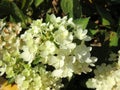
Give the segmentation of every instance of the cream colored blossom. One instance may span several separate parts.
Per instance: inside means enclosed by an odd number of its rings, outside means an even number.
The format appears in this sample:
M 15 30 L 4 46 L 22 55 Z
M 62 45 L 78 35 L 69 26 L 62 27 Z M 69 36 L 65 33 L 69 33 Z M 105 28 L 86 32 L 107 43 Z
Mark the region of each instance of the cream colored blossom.
M 119 61 L 120 56 L 120 54 L 118 58 L 118 63 L 115 62 L 112 64 L 107 65 L 103 63 L 102 65 L 98 66 L 97 67 L 94 71 L 95 75 L 95 77 L 88 80 L 87 83 L 86 82 L 88 88 L 96 88 L 96 90 L 120 90 L 120 68 L 119 64 L 120 60 Z
M 43 22 L 43 20 L 41 19 L 33 20 L 33 21 L 30 26 L 24 33 L 20 34 L 21 28 L 20 24 L 11 24 L 7 27 L 5 27 L 3 23 L 0 27 L 1 31 L 0 32 L 0 61 L 1 59 L 0 66 L 0 74 L 1 76 L 5 74 L 7 78 L 9 78 L 13 79 L 18 86 L 20 90 L 61 90 L 59 89 L 63 86 L 61 83 L 62 78 L 67 78 L 67 76 L 70 80 L 74 73 L 75 74 L 79 74 L 84 73 L 91 72 L 91 70 L 90 66 L 94 66 L 94 64 L 97 60 L 97 58 L 91 56 L 90 52 L 93 48 L 86 46 L 85 41 L 91 40 L 90 39 L 90 38 L 87 34 L 87 30 L 84 30 L 74 23 L 72 18 L 68 19 L 67 20 L 67 16 L 63 17 L 64 18 L 54 16 L 53 14 L 49 16 L 49 19 L 47 23 Z M 54 69 L 49 71 L 46 69 L 50 67 L 49 66 L 53 67 Z

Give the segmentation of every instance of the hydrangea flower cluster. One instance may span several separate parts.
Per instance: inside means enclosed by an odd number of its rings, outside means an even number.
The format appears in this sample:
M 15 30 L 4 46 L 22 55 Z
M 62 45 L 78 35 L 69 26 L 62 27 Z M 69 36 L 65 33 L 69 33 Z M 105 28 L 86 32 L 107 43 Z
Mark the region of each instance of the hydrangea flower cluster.
M 95 77 L 88 80 L 87 83 L 86 83 L 89 88 L 96 88 L 96 90 L 120 90 L 120 50 L 118 51 L 119 55 L 118 54 L 119 58 L 118 56 L 118 62 L 113 62 L 115 63 L 107 65 L 104 63 L 101 65 L 96 67 L 96 70 L 94 70 L 95 76 Z M 117 55 L 115 54 L 114 53 L 115 56 L 114 57 Z M 117 59 L 115 58 L 114 58 L 115 60 Z M 114 61 L 113 59 L 112 61 Z
M 40 19 L 33 21 L 33 22 L 28 30 L 27 30 L 22 34 L 20 34 L 21 28 L 20 24 L 16 25 L 17 24 L 6 24 L 1 22 L 0 25 L 1 30 L 0 31 L 0 45 L 1 43 L 0 50 L 0 74 L 1 76 L 5 74 L 6 74 L 6 78 L 13 80 L 18 86 L 19 90 L 58 90 L 63 86 L 61 83 L 61 78 L 65 78 L 67 77 L 70 79 L 73 75 L 73 73 L 77 74 L 81 74 L 82 72 L 86 73 L 91 71 L 91 68 L 88 66 L 94 66 L 94 64 L 97 60 L 97 58 L 95 57 L 91 57 L 90 50 L 91 52 L 92 48 L 85 45 L 85 41 L 89 41 L 91 39 L 90 38 L 87 34 L 87 30 L 83 30 L 80 26 L 75 24 L 72 20 L 72 18 L 68 19 L 67 18 L 66 16 L 62 18 L 58 17 L 55 17 L 55 15 L 50 15 L 47 23 L 45 23 Z M 52 68 L 53 69 L 48 70 L 48 68 Z

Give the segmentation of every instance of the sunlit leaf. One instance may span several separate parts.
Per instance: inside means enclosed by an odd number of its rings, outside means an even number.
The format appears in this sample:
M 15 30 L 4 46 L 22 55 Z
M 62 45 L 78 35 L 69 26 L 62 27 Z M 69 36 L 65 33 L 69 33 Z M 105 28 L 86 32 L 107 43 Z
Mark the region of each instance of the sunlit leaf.
M 87 26 L 90 18 L 89 17 L 87 18 L 82 18 L 74 20 L 75 23 L 81 26 L 82 29 L 85 29 Z
M 117 33 L 112 31 L 110 34 L 110 41 L 109 45 L 112 46 L 117 46 L 118 44 L 118 38 Z
M 50 15 L 48 14 L 46 14 L 46 20 L 45 18 L 46 22 L 50 21 Z
M 102 19 L 102 25 L 107 26 L 105 25 L 110 25 L 110 23 L 107 19 L 103 18 Z
M 94 35 L 99 32 L 99 30 L 95 30 L 91 29 L 92 30 L 89 30 L 92 35 Z

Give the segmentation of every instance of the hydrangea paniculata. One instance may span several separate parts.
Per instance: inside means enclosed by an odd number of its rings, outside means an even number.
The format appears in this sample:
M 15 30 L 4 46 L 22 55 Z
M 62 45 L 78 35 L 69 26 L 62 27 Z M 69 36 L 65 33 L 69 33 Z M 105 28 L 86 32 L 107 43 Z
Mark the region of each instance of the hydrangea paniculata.
M 90 51 L 93 49 L 85 44 L 85 42 L 90 40 L 90 38 L 87 34 L 87 30 L 83 30 L 80 26 L 76 25 L 72 20 L 72 18 L 68 19 L 67 18 L 66 16 L 62 18 L 61 17 L 57 17 L 53 14 L 49 16 L 49 19 L 45 24 L 42 19 L 33 20 L 33 21 L 28 29 L 22 34 L 20 34 L 21 28 L 20 24 L 11 24 L 7 27 L 5 26 L 4 28 L 4 23 L 0 23 L 0 28 L 2 29 L 0 32 L 0 45 L 1 43 L 0 50 L 0 74 L 1 76 L 5 74 L 6 74 L 6 78 L 9 78 L 15 81 L 15 82 L 18 86 L 20 90 L 58 90 L 63 86 L 61 83 L 61 78 L 65 78 L 67 77 L 70 79 L 73 75 L 73 73 L 78 74 L 90 72 L 92 69 L 88 66 L 94 66 L 94 64 L 97 60 L 97 58 L 95 57 L 91 57 Z M 49 71 L 45 68 L 50 66 L 54 68 L 54 69 L 50 71 Z
M 87 87 L 90 88 L 96 88 L 96 90 L 120 90 L 120 63 L 119 65 L 120 59 L 120 49 L 119 51 L 119 56 L 118 54 L 119 57 L 118 58 L 118 62 L 113 62 L 115 63 L 107 65 L 104 63 L 101 65 L 97 66 L 95 70 L 94 71 L 95 75 L 94 78 L 89 79 L 86 84 L 87 84 Z M 115 60 L 111 60 L 113 61 L 117 60 L 116 59 L 117 57 L 115 59 L 114 57 Z M 109 60 L 113 59 L 114 58 L 112 58 Z M 115 54 L 114 54 L 115 56 L 117 55 Z

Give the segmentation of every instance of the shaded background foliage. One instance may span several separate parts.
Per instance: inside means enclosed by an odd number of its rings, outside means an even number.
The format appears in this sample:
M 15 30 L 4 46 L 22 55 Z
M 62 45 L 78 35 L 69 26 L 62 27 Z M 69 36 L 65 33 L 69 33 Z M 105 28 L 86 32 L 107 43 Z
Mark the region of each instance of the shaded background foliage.
M 89 43 L 85 43 L 92 46 L 93 48 L 92 55 L 98 57 L 98 61 L 96 64 L 106 63 L 107 64 L 112 63 L 108 61 L 109 54 L 110 52 L 114 52 L 117 53 L 117 52 L 120 48 L 120 39 L 119 41 L 120 35 L 120 6 L 120 0 L 0 0 L 0 16 L 1 20 L 3 18 L 6 20 L 4 21 L 12 22 L 16 22 L 16 23 L 20 22 L 22 23 L 23 31 L 27 29 L 32 21 L 33 20 L 35 20 L 39 18 L 43 18 L 44 21 L 48 20 L 46 19 L 49 14 L 54 14 L 57 16 L 58 16 L 62 17 L 66 15 L 70 18 L 71 16 L 76 24 L 80 24 L 83 29 L 87 28 L 88 30 L 88 34 L 93 38 Z M 88 89 L 85 84 L 88 78 L 95 76 L 94 75 L 92 71 L 91 73 L 79 75 L 74 75 L 69 84 L 67 80 L 68 79 L 63 79 L 63 84 L 64 82 L 65 86 L 62 90 L 91 90 L 93 89 Z

